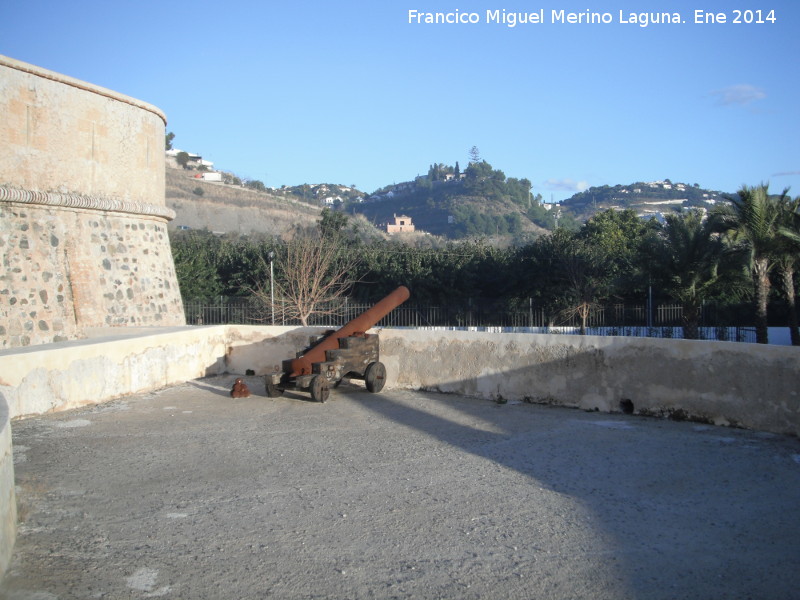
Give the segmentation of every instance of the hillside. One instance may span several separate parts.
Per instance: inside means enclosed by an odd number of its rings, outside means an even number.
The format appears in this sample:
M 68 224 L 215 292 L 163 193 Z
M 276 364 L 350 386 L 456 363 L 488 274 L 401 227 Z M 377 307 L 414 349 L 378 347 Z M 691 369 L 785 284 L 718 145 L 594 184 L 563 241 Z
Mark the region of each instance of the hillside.
M 303 201 L 322 206 L 329 205 L 337 205 L 341 203 L 359 202 L 367 195 L 353 187 L 334 184 L 305 184 L 300 186 L 283 187 L 277 191 L 285 195 L 292 195 Z
M 222 233 L 258 234 L 288 238 L 296 231 L 315 227 L 325 206 L 341 211 L 352 217 L 350 227 L 362 238 L 384 236 L 385 225 L 401 215 L 410 216 L 418 233 L 399 235 L 402 240 L 413 245 L 436 243 L 432 236 L 453 239 L 480 236 L 494 239 L 501 243 L 518 242 L 553 229 L 557 217 L 562 225 L 577 226 L 596 213 L 609 209 L 632 209 L 641 217 L 659 217 L 677 209 L 695 207 L 707 209 L 725 198 L 722 192 L 704 189 L 697 184 L 674 183 L 669 180 L 590 188 L 563 201 L 557 210 L 547 210 L 539 194 L 534 198 L 529 180 L 509 178 L 486 162 L 471 162 L 462 174 L 458 168 L 441 164 L 431 165 L 428 174 L 409 181 L 387 186 L 368 196 L 354 187 L 334 184 L 314 184 L 268 189 L 260 182 L 244 182 L 229 173 L 217 174 L 223 181 L 209 181 L 199 178 L 200 171 L 180 168 L 168 158 L 166 173 L 166 202 L 178 215 L 170 225 L 174 228 L 206 229 Z
M 539 204 L 530 198 L 530 183 L 526 180 L 508 179 L 485 162 L 472 164 L 461 178 L 418 178 L 413 182 L 390 186 L 369 197 L 353 187 L 331 184 L 308 184 L 271 190 L 259 182 L 243 182 L 229 173 L 218 174 L 223 181 L 202 180 L 200 171 L 180 168 L 168 159 L 166 173 L 166 202 L 177 214 L 171 228 L 206 229 L 221 233 L 260 234 L 288 237 L 296 230 L 315 226 L 325 205 L 352 216 L 351 228 L 361 237 L 374 237 L 380 228 L 397 214 L 408 214 L 414 220 L 418 233 L 414 235 L 402 234 L 401 239 L 413 245 L 436 243 L 434 239 L 424 240 L 426 234 L 454 239 L 475 236 L 484 236 L 504 240 L 544 232 L 531 218 Z
M 306 185 L 276 190 L 267 188 L 255 189 L 239 181 L 229 173 L 222 174 L 228 183 L 207 181 L 197 177 L 198 171 L 176 167 L 168 161 L 166 171 L 166 205 L 176 211 L 176 218 L 168 224 L 171 229 L 203 229 L 221 234 L 263 235 L 290 239 L 296 232 L 315 228 L 320 220 L 323 207 L 329 204 L 328 197 L 338 203 L 363 197 L 364 193 L 349 187 L 329 184 Z M 388 237 L 370 224 L 362 215 L 352 215 L 346 227 L 351 237 L 365 240 Z M 430 245 L 432 241 L 412 236 L 404 241 L 413 245 Z
M 284 237 L 296 229 L 314 227 L 319 219 L 321 208 L 298 200 L 291 194 L 279 194 L 258 191 L 241 186 L 207 181 L 195 178 L 196 171 L 172 168 L 168 165 L 166 169 L 166 205 L 177 213 L 176 219 L 170 223 L 170 228 L 206 229 L 217 232 L 249 234 L 257 233 Z
M 627 185 L 592 187 L 565 200 L 561 204 L 562 208 L 569 210 L 579 221 L 584 221 L 596 213 L 610 208 L 634 210 L 640 217 L 658 217 L 678 209 L 695 208 L 709 209 L 717 202 L 723 200 L 724 196 L 722 192 L 704 189 L 695 184 L 674 183 L 668 180 L 649 182 L 638 182 Z
M 488 202 L 485 197 L 470 195 L 450 194 L 451 190 L 436 190 L 423 194 L 394 194 L 390 196 L 374 197 L 353 208 L 356 213 L 363 215 L 371 222 L 377 226 L 393 221 L 393 215 L 406 215 L 411 217 L 417 230 L 448 238 L 461 238 L 475 235 L 502 236 L 525 234 L 538 234 L 544 230 L 531 221 L 521 207 L 506 199 L 496 199 Z
M 348 204 L 347 210 L 363 215 L 378 227 L 393 220 L 394 215 L 406 215 L 411 217 L 417 230 L 453 239 L 475 236 L 518 238 L 543 232 L 542 224 L 534 221 L 540 214 L 538 200 L 531 197 L 531 182 L 507 177 L 484 161 L 471 163 L 462 174 L 457 168 L 441 164 L 431 166 L 428 175 L 419 177 L 414 180 L 386 187 L 359 202 Z

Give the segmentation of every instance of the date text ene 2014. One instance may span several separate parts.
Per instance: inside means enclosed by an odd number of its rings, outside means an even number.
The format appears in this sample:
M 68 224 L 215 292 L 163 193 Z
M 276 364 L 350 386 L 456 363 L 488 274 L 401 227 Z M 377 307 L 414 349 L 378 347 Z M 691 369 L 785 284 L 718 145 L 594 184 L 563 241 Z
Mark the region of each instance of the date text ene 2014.
M 723 24 L 727 23 L 738 24 L 774 24 L 777 20 L 774 10 L 741 10 L 735 9 L 729 12 L 711 12 L 700 9 L 694 10 L 694 24 Z

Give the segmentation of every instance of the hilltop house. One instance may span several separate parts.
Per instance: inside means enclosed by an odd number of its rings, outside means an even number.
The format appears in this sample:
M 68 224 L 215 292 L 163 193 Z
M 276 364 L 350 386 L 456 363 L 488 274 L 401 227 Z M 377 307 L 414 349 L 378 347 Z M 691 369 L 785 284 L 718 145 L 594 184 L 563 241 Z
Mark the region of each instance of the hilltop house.
M 457 175 L 453 173 L 446 173 L 445 176 L 445 181 L 447 182 L 459 180 L 462 180 L 466 178 L 466 173 L 460 173 Z
M 394 216 L 395 224 L 387 223 L 386 228 L 388 234 L 410 232 L 415 231 L 415 226 L 413 225 L 411 217 L 403 215 L 399 216 L 395 214 Z
M 201 155 L 187 152 L 188 157 L 187 166 L 191 168 L 195 168 L 204 167 L 208 170 L 213 170 L 214 163 L 203 159 Z M 182 150 L 176 149 L 172 149 L 165 152 L 166 156 L 172 158 L 174 162 L 178 154 L 182 152 Z M 177 162 L 175 164 L 177 167 Z

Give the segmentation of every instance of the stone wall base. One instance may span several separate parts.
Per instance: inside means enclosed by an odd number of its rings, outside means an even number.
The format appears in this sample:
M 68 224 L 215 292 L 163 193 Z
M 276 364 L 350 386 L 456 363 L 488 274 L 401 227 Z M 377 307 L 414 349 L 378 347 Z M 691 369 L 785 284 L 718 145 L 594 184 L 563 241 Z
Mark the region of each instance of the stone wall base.
M 169 326 L 185 324 L 182 303 L 170 247 L 165 218 L 147 215 L 0 201 L 0 247 L 3 263 L 0 278 L 0 348 L 21 347 L 81 338 L 88 327 Z

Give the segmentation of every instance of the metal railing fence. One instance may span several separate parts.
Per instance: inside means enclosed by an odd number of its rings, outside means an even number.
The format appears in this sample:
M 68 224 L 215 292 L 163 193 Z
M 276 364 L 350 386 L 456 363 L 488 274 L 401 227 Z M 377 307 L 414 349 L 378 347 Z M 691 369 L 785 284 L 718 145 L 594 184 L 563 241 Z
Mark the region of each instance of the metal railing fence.
M 544 308 L 530 306 L 526 309 L 514 309 L 495 304 L 467 303 L 463 305 L 438 306 L 405 304 L 395 309 L 377 324 L 381 327 L 436 328 L 563 333 L 579 333 L 580 321 L 576 315 L 550 314 Z M 619 303 L 592 308 L 587 321 L 587 334 L 624 336 L 682 338 L 682 306 L 673 304 L 654 305 L 650 311 L 647 305 L 628 305 Z M 302 322 L 279 307 L 275 307 L 273 323 L 271 310 L 253 298 L 219 298 L 215 300 L 193 300 L 183 301 L 187 324 L 196 325 L 234 324 L 299 326 Z M 755 341 L 755 327 L 714 322 L 714 312 L 705 306 L 702 312 L 699 332 L 701 339 L 712 339 L 729 341 Z M 310 317 L 309 326 L 340 327 L 372 306 L 368 304 L 346 301 L 333 308 L 330 314 L 315 314 Z

